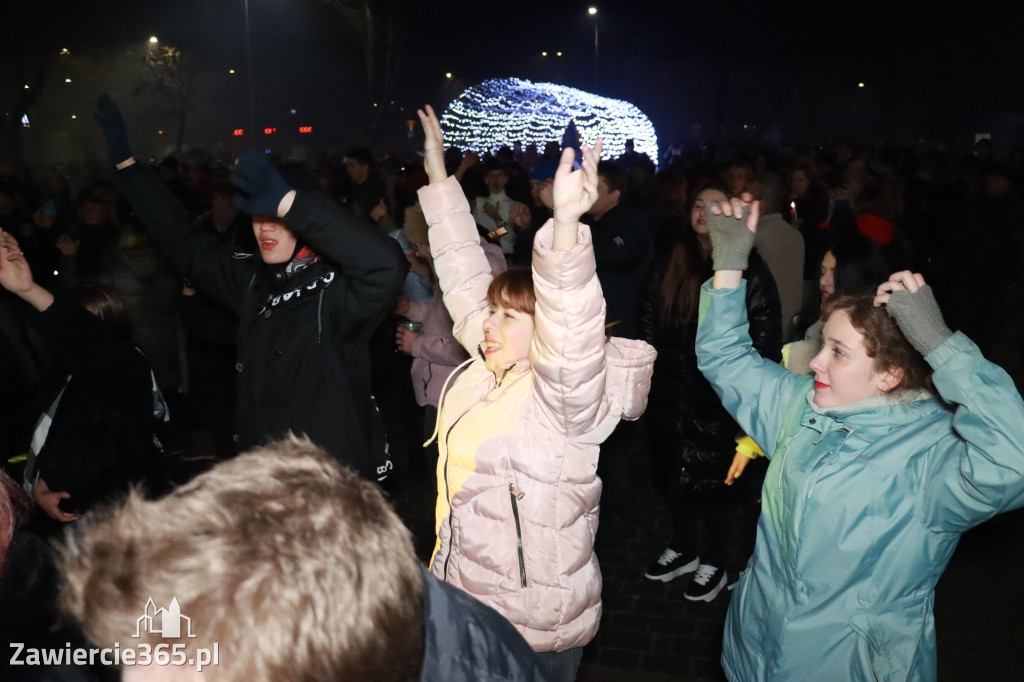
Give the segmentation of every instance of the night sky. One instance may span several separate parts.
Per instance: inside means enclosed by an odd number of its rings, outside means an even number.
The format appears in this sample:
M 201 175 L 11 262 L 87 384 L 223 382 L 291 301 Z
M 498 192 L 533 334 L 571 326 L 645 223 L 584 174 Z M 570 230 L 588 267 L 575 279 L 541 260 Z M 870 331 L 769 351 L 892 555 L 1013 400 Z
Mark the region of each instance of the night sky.
M 569 85 L 634 102 L 652 118 L 664 145 L 694 135 L 713 137 L 717 126 L 725 135 L 748 121 L 777 140 L 848 135 L 866 138 L 967 137 L 970 132 L 989 128 L 1007 137 L 1024 137 L 1020 88 L 1024 67 L 1019 42 L 1024 29 L 1020 3 L 973 3 L 950 10 L 933 3 L 922 11 L 898 6 L 912 3 L 691 3 L 637 0 L 596 3 L 600 43 L 597 81 L 594 66 L 594 21 L 587 13 L 587 3 L 550 1 L 429 3 L 395 0 L 371 3 L 384 16 L 391 7 L 398 69 L 392 101 L 382 102 L 375 142 L 401 135 L 412 108 L 427 100 L 442 106 L 466 86 L 490 77 L 515 76 Z M 190 55 L 212 76 L 195 117 L 194 142 L 203 143 L 248 120 L 243 0 L 130 1 L 126 0 L 41 0 L 14 5 L 15 22 L 5 22 L 4 102 L 9 104 L 11 52 L 67 47 L 75 56 L 96 56 L 96 66 L 83 88 L 104 88 L 104 77 L 117 71 L 109 61 L 128 50 L 140 55 L 150 34 Z M 338 15 L 318 0 L 249 0 L 257 126 L 315 124 L 328 144 L 353 144 L 375 98 L 364 89 L 364 59 Z M 92 93 L 80 92 L 72 106 L 84 109 Z M 45 87 L 54 89 L 61 82 L 54 78 Z

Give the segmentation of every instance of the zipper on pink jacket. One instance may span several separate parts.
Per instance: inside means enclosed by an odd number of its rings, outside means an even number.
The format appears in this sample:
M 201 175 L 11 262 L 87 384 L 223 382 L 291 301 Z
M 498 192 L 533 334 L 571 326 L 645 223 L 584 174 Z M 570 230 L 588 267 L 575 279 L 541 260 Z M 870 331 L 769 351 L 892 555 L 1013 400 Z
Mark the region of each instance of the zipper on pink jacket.
M 509 483 L 509 491 L 514 519 L 516 528 L 518 558 L 521 583 L 521 587 L 527 588 L 527 580 L 525 570 L 525 564 L 522 539 L 520 515 L 517 501 L 523 497 L 525 493 L 518 489 L 514 483 Z

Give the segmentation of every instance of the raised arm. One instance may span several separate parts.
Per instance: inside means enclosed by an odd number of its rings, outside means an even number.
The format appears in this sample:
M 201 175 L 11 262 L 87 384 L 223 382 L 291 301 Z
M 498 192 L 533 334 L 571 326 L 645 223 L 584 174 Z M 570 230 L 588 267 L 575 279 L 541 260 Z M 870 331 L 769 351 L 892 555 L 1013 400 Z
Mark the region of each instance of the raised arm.
M 487 290 L 493 278 L 490 266 L 482 248 L 476 225 L 461 187 L 456 179 L 447 177 L 443 156 L 443 138 L 439 122 L 433 109 L 428 105 L 417 112 L 425 133 L 424 154 L 424 165 L 430 184 L 418 191 L 421 206 L 429 227 L 428 234 L 435 272 L 442 290 L 444 302 L 454 322 L 453 335 L 470 354 L 475 354 L 483 338 L 483 322 L 487 315 Z
M 924 357 L 933 370 L 933 381 L 941 397 L 956 406 L 952 426 L 961 440 L 921 465 L 927 468 L 922 498 L 925 521 L 942 530 L 965 530 L 1001 512 L 1024 506 L 1024 457 L 1019 450 L 1024 437 L 1024 402 L 1007 373 L 984 358 L 979 349 L 963 334 L 955 334 L 946 326 L 930 288 L 920 274 L 904 271 L 895 274 L 878 288 L 875 305 L 884 305 L 907 339 Z
M 533 279 L 536 296 L 535 331 L 531 352 L 534 387 L 539 404 L 553 429 L 571 436 L 586 434 L 602 416 L 603 403 L 600 399 L 604 391 L 606 378 L 604 312 L 604 298 L 596 273 L 596 265 L 589 227 L 579 224 L 579 217 L 591 208 L 597 196 L 597 166 L 602 144 L 600 139 L 594 148 L 583 147 L 583 161 L 579 170 L 572 171 L 573 149 L 563 152 L 554 181 L 554 218 L 539 231 L 535 240 L 533 260 Z
M 772 457 L 788 405 L 807 382 L 760 355 L 752 345 L 746 310 L 746 283 L 743 278 L 757 225 L 758 206 L 748 195 L 720 205 L 712 204 L 707 216 L 715 272 L 712 282 L 704 284 L 701 290 L 700 310 L 696 346 L 699 367 L 741 429 L 763 447 L 767 456 Z
M 233 248 L 217 243 L 215 238 L 202 232 L 197 226 L 194 219 L 164 184 L 150 170 L 135 162 L 128 143 L 126 126 L 120 111 L 108 96 L 102 95 L 97 102 L 95 118 L 105 135 L 110 163 L 118 169 L 117 177 L 120 189 L 144 225 L 156 236 L 164 252 L 174 265 L 179 274 L 237 312 L 256 268 L 251 258 L 242 260 L 233 258 Z

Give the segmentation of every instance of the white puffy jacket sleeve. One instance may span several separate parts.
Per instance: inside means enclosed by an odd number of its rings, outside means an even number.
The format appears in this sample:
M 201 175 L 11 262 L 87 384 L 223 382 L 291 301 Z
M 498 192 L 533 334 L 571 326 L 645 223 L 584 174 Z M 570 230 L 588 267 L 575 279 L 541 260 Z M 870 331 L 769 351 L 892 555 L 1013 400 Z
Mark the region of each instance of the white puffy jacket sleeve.
M 483 322 L 487 316 L 487 291 L 492 279 L 491 267 L 480 244 L 480 238 L 466 198 L 457 180 L 452 176 L 441 182 L 418 189 L 419 200 L 429 227 L 428 234 L 436 274 L 443 293 L 443 300 L 454 323 L 453 335 L 470 354 L 475 356 L 479 345 L 483 340 Z
M 531 349 L 534 389 L 541 412 L 551 428 L 570 437 L 581 435 L 591 430 L 609 411 L 609 402 L 604 400 L 606 375 L 605 340 L 605 302 L 597 274 L 590 229 L 582 223 L 578 229 L 578 243 L 566 250 L 551 249 L 554 232 L 553 221 L 549 220 L 535 237 L 533 259 L 533 278 L 537 300 L 534 318 L 536 328 Z

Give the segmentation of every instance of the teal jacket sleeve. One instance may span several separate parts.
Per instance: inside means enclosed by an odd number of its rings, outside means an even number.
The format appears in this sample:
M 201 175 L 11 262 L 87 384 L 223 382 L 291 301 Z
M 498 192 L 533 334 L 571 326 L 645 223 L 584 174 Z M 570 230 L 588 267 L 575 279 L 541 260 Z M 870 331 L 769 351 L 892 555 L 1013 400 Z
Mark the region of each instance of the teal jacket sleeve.
M 1024 438 L 1024 403 L 1011 378 L 1001 368 L 985 359 L 977 346 L 961 333 L 956 333 L 925 358 L 934 371 L 933 378 L 936 389 L 944 400 L 955 405 L 952 427 L 958 440 L 930 460 L 924 481 L 926 523 L 931 527 L 946 530 L 963 531 L 1001 512 L 1024 506 L 1024 454 L 1020 451 Z
M 772 361 L 762 358 L 752 346 L 746 312 L 746 280 L 736 289 L 712 289 L 710 280 L 701 287 L 699 321 L 696 342 L 698 367 L 711 384 L 726 409 L 745 433 L 752 437 L 770 459 L 774 454 L 776 443 L 790 401 L 803 398 L 796 394 L 802 379 Z

